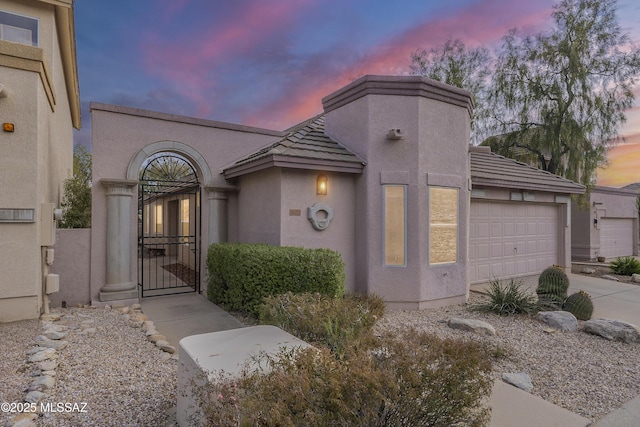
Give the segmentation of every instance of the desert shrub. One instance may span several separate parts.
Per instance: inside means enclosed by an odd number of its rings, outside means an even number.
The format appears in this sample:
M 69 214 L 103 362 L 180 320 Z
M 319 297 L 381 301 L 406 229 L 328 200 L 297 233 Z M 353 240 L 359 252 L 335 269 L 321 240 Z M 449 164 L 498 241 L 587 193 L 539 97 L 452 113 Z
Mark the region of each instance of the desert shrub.
M 326 348 L 310 348 L 298 351 L 282 352 L 274 357 L 264 356 L 253 365 L 246 367 L 238 379 L 230 382 L 210 384 L 208 396 L 215 398 L 215 402 L 201 401 L 203 413 L 209 425 L 272 426 L 365 426 L 370 427 L 419 426 L 486 425 L 489 413 L 484 398 L 490 394 L 493 383 L 490 358 L 481 344 L 468 341 L 443 339 L 410 330 L 402 337 L 386 335 L 369 342 L 369 347 L 346 351 L 342 360 Z M 267 370 L 255 369 L 258 365 L 269 366 Z M 221 420 L 229 424 L 219 424 Z
M 225 243 L 210 245 L 207 256 L 208 286 L 207 295 L 214 303 L 221 304 L 228 309 L 246 312 L 257 316 L 264 297 L 289 292 L 299 293 L 314 292 L 331 296 L 342 296 L 344 292 L 344 264 L 339 253 L 328 249 L 308 249 L 293 247 L 279 247 L 260 244 L 246 244 Z
M 343 298 L 336 298 L 316 293 L 311 294 L 307 293 L 303 294 L 287 293 L 266 298 L 260 310 L 260 323 L 274 325 L 292 334 L 309 343 L 321 343 L 330 348 L 332 352 L 342 354 L 346 346 L 349 346 L 363 334 L 369 333 L 377 320 L 383 316 L 385 307 L 383 300 L 379 296 L 371 295 L 365 296 L 357 294 L 347 295 Z
M 588 293 L 587 293 L 582 290 L 569 296 L 565 301 L 563 305 L 563 309 L 573 314 L 577 319 L 588 321 L 591 317 L 594 309 L 592 301 Z
M 619 257 L 614 260 L 610 262 L 610 268 L 614 274 L 625 275 L 631 276 L 633 274 L 640 274 L 640 261 L 631 255 L 626 257 Z
M 560 309 L 564 301 L 567 297 L 567 293 L 569 286 L 569 279 L 563 269 L 556 266 L 552 266 L 544 270 L 540 275 L 538 281 L 538 285 L 536 292 L 539 302 L 539 308 L 544 309 Z
M 487 302 L 474 306 L 473 309 L 477 311 L 488 312 L 492 312 L 501 315 L 509 315 L 529 313 L 536 309 L 536 297 L 521 286 L 523 286 L 522 280 L 511 278 L 506 283 L 494 278 L 491 282 L 487 294 L 489 298 Z

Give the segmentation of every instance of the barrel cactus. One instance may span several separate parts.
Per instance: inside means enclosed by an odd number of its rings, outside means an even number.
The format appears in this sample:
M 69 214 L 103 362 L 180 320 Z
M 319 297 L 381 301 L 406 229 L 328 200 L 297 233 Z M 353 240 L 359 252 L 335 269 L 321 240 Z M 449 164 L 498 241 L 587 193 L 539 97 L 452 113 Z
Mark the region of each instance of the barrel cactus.
M 540 301 L 545 304 L 550 305 L 554 305 L 561 307 L 567 297 L 567 293 L 569 286 L 569 279 L 565 272 L 560 268 L 553 266 L 544 270 L 539 277 L 536 292 Z
M 593 311 L 593 304 L 589 294 L 582 290 L 569 296 L 565 301 L 563 305 L 563 309 L 573 314 L 577 319 L 582 320 L 588 320 L 591 318 Z

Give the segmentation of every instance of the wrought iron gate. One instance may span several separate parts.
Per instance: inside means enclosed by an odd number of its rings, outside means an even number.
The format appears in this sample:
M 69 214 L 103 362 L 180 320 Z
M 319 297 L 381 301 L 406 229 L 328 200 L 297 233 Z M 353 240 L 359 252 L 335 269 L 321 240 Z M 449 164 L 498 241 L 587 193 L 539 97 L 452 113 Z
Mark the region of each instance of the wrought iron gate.
M 195 170 L 187 160 L 180 156 L 172 153 L 162 153 L 153 156 L 144 164 L 140 173 L 138 221 L 138 283 L 142 297 L 155 296 L 200 291 L 200 187 Z

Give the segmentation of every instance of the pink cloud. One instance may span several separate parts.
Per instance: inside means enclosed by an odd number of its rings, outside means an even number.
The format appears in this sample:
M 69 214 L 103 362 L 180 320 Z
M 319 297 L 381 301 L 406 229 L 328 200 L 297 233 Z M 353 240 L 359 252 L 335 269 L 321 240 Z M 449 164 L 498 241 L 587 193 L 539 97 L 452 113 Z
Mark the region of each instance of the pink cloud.
M 627 135 L 627 142 L 613 147 L 609 151 L 607 155 L 608 161 L 608 166 L 597 170 L 597 185 L 620 187 L 631 183 L 640 182 L 640 174 L 638 171 L 638 165 L 640 165 L 640 133 L 637 134 Z
M 447 17 L 433 17 L 395 37 L 385 44 L 376 47 L 366 55 L 347 57 L 342 69 L 316 67 L 319 61 L 315 61 L 312 67 L 301 73 L 299 80 L 291 83 L 282 97 L 259 110 L 247 115 L 243 121 L 248 124 L 282 129 L 321 112 L 321 98 L 331 93 L 355 78 L 365 74 L 379 74 L 400 75 L 408 73 L 411 53 L 418 49 L 426 49 L 442 44 L 448 39 L 454 37 L 463 39 L 470 47 L 491 45 L 500 40 L 507 30 L 514 27 L 538 29 L 549 23 L 551 8 L 547 5 L 536 3 L 529 4 L 532 10 L 526 10 L 521 3 L 487 0 Z M 316 78 L 310 86 L 309 72 L 313 72 Z

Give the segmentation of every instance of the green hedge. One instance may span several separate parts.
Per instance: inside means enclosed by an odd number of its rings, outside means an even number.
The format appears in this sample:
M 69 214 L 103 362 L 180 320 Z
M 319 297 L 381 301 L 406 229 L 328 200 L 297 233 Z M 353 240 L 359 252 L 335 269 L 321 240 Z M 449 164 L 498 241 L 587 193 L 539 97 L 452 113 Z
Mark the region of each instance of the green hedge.
M 328 249 L 307 249 L 295 247 L 279 247 L 262 244 L 249 244 L 223 243 L 209 246 L 207 258 L 208 282 L 208 298 L 215 303 L 222 304 L 229 309 L 248 312 L 257 316 L 264 297 L 283 294 L 287 292 L 300 293 L 318 293 L 331 296 L 343 296 L 345 283 L 344 264 L 339 253 Z

